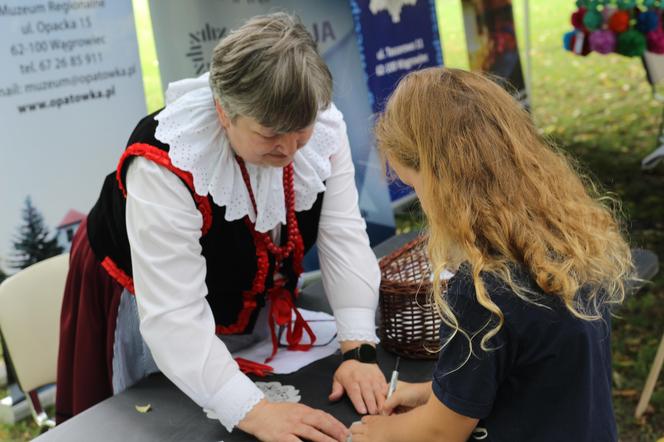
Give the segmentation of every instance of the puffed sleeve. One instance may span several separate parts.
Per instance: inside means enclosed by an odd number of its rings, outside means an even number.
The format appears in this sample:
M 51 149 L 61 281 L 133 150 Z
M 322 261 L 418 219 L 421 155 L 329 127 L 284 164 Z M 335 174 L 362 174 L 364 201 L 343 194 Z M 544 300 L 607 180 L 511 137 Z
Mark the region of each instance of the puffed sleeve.
M 215 334 L 215 324 L 212 312 L 206 300 L 207 288 L 205 283 L 206 267 L 200 244 L 202 218 L 187 187 L 178 177 L 163 167 L 143 158 L 136 158 L 128 168 L 127 179 L 126 225 L 131 249 L 132 266 L 141 331 L 158 367 L 173 383 L 204 409 L 212 411 L 229 431 L 264 397 L 263 393 L 242 373 L 224 344 Z
M 378 300 L 378 290 L 380 282 L 380 273 L 376 257 L 370 247 L 365 222 L 360 213 L 358 202 L 358 192 L 355 184 L 353 163 L 345 124 L 340 112 L 336 111 L 325 116 L 323 124 L 334 125 L 340 147 L 331 158 L 331 176 L 327 179 L 320 220 L 317 243 L 323 284 L 336 319 L 339 341 L 355 340 L 378 342 L 375 330 L 375 316 Z

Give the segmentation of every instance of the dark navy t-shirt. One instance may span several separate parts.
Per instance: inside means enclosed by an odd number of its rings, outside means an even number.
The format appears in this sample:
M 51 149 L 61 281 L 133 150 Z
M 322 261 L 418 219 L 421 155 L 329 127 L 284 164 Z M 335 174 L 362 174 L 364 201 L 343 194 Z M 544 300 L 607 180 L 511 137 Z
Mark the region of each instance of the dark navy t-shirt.
M 487 274 L 482 278 L 489 294 L 505 315 L 505 322 L 499 333 L 489 341 L 490 352 L 480 349 L 480 339 L 495 323 L 481 331 L 473 340 L 474 354 L 463 364 L 470 348 L 467 339 L 458 332 L 441 351 L 433 379 L 433 392 L 442 403 L 459 414 L 480 419 L 478 426 L 487 430 L 476 432 L 469 440 L 518 442 L 522 441 L 553 442 L 594 441 L 617 441 L 617 433 L 611 398 L 610 318 L 607 311 L 603 321 L 584 321 L 573 316 L 557 298 L 539 293 L 534 296 L 541 306 L 522 300 L 497 277 Z M 462 328 L 471 336 L 494 318 L 476 299 L 473 281 L 466 269 L 462 268 L 449 282 L 446 296 Z M 453 329 L 443 324 L 441 328 L 441 338 L 445 343 Z M 531 279 L 521 276 L 520 283 L 536 289 Z

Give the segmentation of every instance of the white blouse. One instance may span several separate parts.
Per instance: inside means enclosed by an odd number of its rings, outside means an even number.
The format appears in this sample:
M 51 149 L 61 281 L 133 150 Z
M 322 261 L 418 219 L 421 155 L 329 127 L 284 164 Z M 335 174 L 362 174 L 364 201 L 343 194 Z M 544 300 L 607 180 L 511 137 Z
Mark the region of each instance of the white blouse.
M 165 168 L 143 158 L 136 158 L 127 169 L 126 219 L 141 332 L 160 370 L 184 392 L 203 408 L 212 411 L 229 431 L 263 398 L 262 392 L 241 372 L 224 344 L 215 334 L 215 324 L 212 312 L 205 298 L 208 292 L 205 282 L 206 264 L 200 245 L 202 218 L 187 187 L 179 178 Z M 315 137 L 297 153 L 294 161 L 296 193 L 308 194 L 307 189 L 320 189 L 323 176 L 325 193 L 320 219 L 317 243 L 323 283 L 337 323 L 339 341 L 356 340 L 377 342 L 374 319 L 377 305 L 380 274 L 376 258 L 369 246 L 365 223 L 359 211 L 352 159 L 344 122 L 340 115 L 335 124 L 326 123 L 326 138 L 333 132 L 338 146 L 329 158 L 329 173 L 313 173 L 297 159 L 310 146 L 318 153 L 328 147 L 317 147 Z M 270 186 L 282 178 L 259 179 L 260 172 L 275 172 L 254 167 L 249 171 L 255 193 L 262 194 L 261 185 Z M 268 230 L 279 229 L 281 221 L 279 212 L 272 226 L 270 221 L 263 225 Z M 256 214 L 246 212 L 254 219 L 261 219 L 261 203 Z M 246 187 L 231 186 L 233 193 L 246 192 Z M 298 175 L 298 164 L 307 171 Z M 190 170 L 197 182 L 196 169 Z M 227 141 L 220 149 L 229 149 Z M 242 195 L 235 195 L 235 200 L 242 200 Z M 313 169 L 325 169 L 324 164 Z

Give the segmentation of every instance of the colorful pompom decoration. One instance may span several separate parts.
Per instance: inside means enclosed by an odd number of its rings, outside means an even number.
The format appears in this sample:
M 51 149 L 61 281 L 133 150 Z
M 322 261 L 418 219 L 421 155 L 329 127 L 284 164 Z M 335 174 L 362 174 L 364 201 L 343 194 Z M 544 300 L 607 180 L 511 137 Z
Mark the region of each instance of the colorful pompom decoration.
M 572 51 L 573 50 L 573 46 L 572 44 L 574 40 L 574 36 L 576 32 L 577 31 L 569 31 L 563 35 L 563 45 L 564 49 L 568 51 Z
M 589 33 L 580 31 L 575 31 L 571 41 L 571 50 L 577 55 L 586 56 L 591 53 L 590 45 L 589 40 Z M 579 38 L 581 40 L 579 43 Z
M 603 17 L 602 13 L 595 9 L 592 9 L 585 12 L 583 19 L 583 24 L 588 31 L 594 31 L 601 28 L 603 23 Z
M 614 13 L 609 19 L 608 26 L 610 30 L 617 33 L 621 33 L 626 31 L 629 29 L 630 21 L 630 15 L 628 11 L 620 10 Z
M 642 33 L 646 34 L 655 30 L 659 27 L 660 19 L 658 14 L 654 11 L 646 11 L 641 13 L 637 17 L 637 21 L 636 28 Z
M 602 54 L 618 53 L 622 55 L 631 57 L 640 56 L 647 50 L 660 54 L 664 54 L 664 0 L 575 0 L 577 10 L 571 15 L 571 20 L 574 30 L 565 34 L 563 38 L 563 45 L 565 49 L 579 55 L 586 55 L 591 52 Z
M 591 33 L 589 39 L 590 49 L 601 54 L 608 54 L 614 52 L 616 48 L 616 37 L 614 33 L 609 30 L 598 30 Z
M 632 56 L 642 56 L 646 47 L 646 37 L 640 32 L 636 30 L 629 30 L 618 35 L 617 41 L 616 52 L 623 55 L 631 57 Z
M 584 8 L 580 8 L 572 14 L 571 19 L 571 23 L 575 29 L 582 30 L 584 29 L 584 24 L 583 24 L 585 13 L 586 15 L 587 10 Z
M 609 6 L 605 6 L 602 10 L 602 12 L 604 23 L 608 23 L 611 16 L 617 11 L 615 8 Z
M 617 0 L 617 5 L 619 9 L 624 10 L 630 10 L 636 7 L 636 1 L 634 0 Z
M 647 34 L 647 47 L 649 51 L 658 54 L 664 54 L 664 30 L 659 28 Z

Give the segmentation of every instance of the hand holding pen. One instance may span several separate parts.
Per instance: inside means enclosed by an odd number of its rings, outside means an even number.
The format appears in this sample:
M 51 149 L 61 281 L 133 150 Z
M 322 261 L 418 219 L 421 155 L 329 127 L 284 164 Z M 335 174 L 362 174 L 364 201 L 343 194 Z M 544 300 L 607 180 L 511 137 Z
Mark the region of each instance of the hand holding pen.
M 390 381 L 388 388 L 386 401 L 389 401 L 390 397 L 393 395 L 397 388 L 399 372 L 398 372 L 400 357 L 397 357 L 395 367 L 392 373 Z M 346 442 L 352 442 L 352 437 L 348 435 Z M 351 425 L 361 425 L 360 421 L 354 423 Z M 385 414 L 387 413 L 382 413 Z
M 398 381 L 399 372 L 398 370 L 400 361 L 400 357 L 397 357 L 395 367 L 392 373 L 390 381 L 388 388 L 387 396 L 387 400 L 389 400 L 395 391 L 397 387 Z
M 397 359 L 396 366 L 392 374 L 387 394 L 387 398 L 381 411 L 382 415 L 389 415 L 395 412 L 404 412 L 425 404 L 431 395 L 432 391 L 431 382 L 417 383 L 409 383 L 398 380 L 399 374 L 398 368 L 399 366 L 399 359 Z

